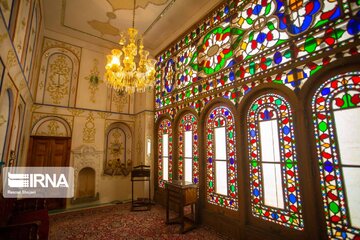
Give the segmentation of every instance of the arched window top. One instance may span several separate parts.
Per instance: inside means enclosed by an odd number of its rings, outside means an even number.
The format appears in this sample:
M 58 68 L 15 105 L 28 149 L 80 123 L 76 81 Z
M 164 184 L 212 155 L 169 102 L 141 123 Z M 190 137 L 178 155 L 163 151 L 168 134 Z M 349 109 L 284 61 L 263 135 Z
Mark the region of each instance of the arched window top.
M 181 117 L 180 124 L 179 126 L 183 127 L 185 131 L 188 131 L 193 130 L 194 126 L 192 125 L 197 124 L 197 119 L 195 115 L 191 113 L 187 113 Z
M 229 109 L 229 108 L 222 106 L 220 106 L 215 108 L 210 112 L 209 116 L 208 121 L 209 124 L 211 122 L 213 125 L 213 127 L 219 127 L 224 126 L 227 124 L 233 124 L 234 119 L 233 116 L 232 112 Z
M 359 106 L 360 102 L 360 96 L 359 92 L 360 88 L 360 72 L 347 72 L 349 73 L 340 74 L 333 77 L 324 82 L 317 90 L 314 95 L 312 99 L 312 105 L 313 111 L 318 112 L 324 111 L 349 108 Z
M 290 113 L 291 109 L 289 103 L 281 96 L 277 94 L 270 93 L 259 97 L 254 100 L 249 110 L 248 115 L 248 121 L 253 121 L 257 120 L 262 121 L 274 119 L 283 117 Z
M 171 131 L 171 123 L 169 119 L 164 119 L 160 122 L 159 127 L 159 131 L 161 130 L 162 132 L 166 132 Z

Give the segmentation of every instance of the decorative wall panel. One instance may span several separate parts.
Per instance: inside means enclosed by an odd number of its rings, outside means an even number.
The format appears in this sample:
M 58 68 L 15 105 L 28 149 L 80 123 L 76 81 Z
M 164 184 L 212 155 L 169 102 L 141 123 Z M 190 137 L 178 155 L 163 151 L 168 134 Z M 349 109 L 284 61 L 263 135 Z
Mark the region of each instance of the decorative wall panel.
M 75 106 L 79 66 L 80 60 L 77 56 L 80 50 L 74 46 L 70 47 L 62 42 L 58 42 L 59 47 L 51 40 L 45 39 L 39 76 L 39 80 L 37 89 L 36 102 L 40 103 L 63 106 Z M 50 41 L 54 46 L 54 47 L 49 43 L 46 41 Z
M 126 124 L 122 123 L 113 123 L 107 128 L 105 140 L 106 142 L 106 150 L 104 166 L 104 174 L 109 175 L 122 175 L 127 176 L 130 172 L 132 168 L 132 135 L 130 129 Z

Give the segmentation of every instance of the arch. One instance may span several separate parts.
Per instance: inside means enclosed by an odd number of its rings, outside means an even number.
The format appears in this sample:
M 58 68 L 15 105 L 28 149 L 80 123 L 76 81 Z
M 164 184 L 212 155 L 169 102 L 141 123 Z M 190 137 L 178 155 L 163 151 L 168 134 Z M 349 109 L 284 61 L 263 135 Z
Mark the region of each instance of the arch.
M 60 117 L 56 116 L 47 116 L 49 117 L 44 117 L 39 120 L 33 125 L 31 133 L 31 136 L 52 136 L 67 137 L 71 137 L 72 135 L 72 131 L 70 126 L 68 122 L 64 119 Z
M 316 73 L 307 80 L 304 84 L 300 92 L 299 97 L 299 101 L 305 104 L 306 109 L 311 109 L 311 100 L 316 91 L 320 86 L 323 82 L 336 75 L 347 72 L 354 71 L 360 71 L 360 58 L 348 57 L 340 59 L 341 61 L 338 60 L 331 63 L 325 68 L 323 68 Z
M 200 113 L 199 118 L 200 122 L 200 126 L 204 126 L 202 125 L 206 122 L 206 118 L 209 113 L 209 111 L 217 105 L 223 105 L 229 108 L 236 118 L 237 116 L 237 111 L 234 104 L 228 99 L 221 97 L 216 97 L 210 101 L 204 106 L 203 107 Z
M 207 202 L 221 207 L 225 207 L 232 210 L 238 210 L 238 190 L 237 165 L 235 119 L 235 115 L 233 111 L 234 107 L 228 107 L 228 105 L 223 103 L 227 101 L 217 99 L 212 102 L 207 111 L 203 113 L 204 118 L 203 131 L 206 135 L 204 137 L 205 141 L 204 141 L 206 165 L 206 190 Z M 216 147 L 216 141 L 220 141 L 218 143 L 220 147 Z M 220 150 L 225 148 L 225 152 Z M 217 175 L 222 175 L 222 177 L 217 177 Z M 219 154 L 215 152 L 218 150 Z M 219 131 L 215 129 L 220 129 Z M 226 178 L 224 182 L 224 177 Z
M 45 71 L 40 71 L 39 76 L 36 98 L 36 102 L 41 103 L 45 103 L 54 105 L 67 106 L 71 107 L 75 106 L 76 94 L 76 90 L 78 82 L 78 72 L 81 63 L 75 53 L 65 48 L 59 47 L 52 47 L 47 49 L 42 55 L 41 62 L 41 68 L 45 69 Z
M 251 104 L 253 99 L 265 93 L 270 92 L 278 94 L 286 98 L 290 105 L 297 106 L 299 105 L 299 101 L 298 98 L 294 92 L 289 88 L 286 85 L 273 83 L 262 83 L 254 88 L 242 98 L 238 104 L 237 109 L 241 116 L 245 116 Z
M 249 169 L 250 199 L 252 215 L 258 218 L 266 220 L 281 225 L 303 231 L 304 227 L 301 197 L 299 183 L 299 178 L 297 152 L 295 143 L 294 122 L 292 114 L 294 112 L 288 100 L 281 91 L 274 89 L 266 90 L 263 87 L 248 98 L 243 111 L 247 110 L 246 115 L 246 132 L 248 152 L 247 156 Z
M 95 171 L 93 168 L 89 167 L 83 167 L 79 172 L 78 177 L 77 194 L 77 198 L 95 197 L 95 188 L 96 176 Z
M 337 75 L 323 79 L 317 86 L 311 99 L 311 109 L 314 139 L 311 145 L 316 149 L 314 158 L 319 172 L 319 180 L 324 210 L 324 217 L 328 237 L 333 238 L 350 239 L 358 237 L 360 233 L 359 229 L 360 221 L 358 217 L 360 210 L 358 203 L 360 163 L 358 162 L 359 140 L 359 130 L 358 121 L 360 114 L 360 71 L 339 71 Z M 356 69 L 351 66 L 348 68 Z
M 132 133 L 130 128 L 127 124 L 120 122 L 116 122 L 109 125 L 106 131 L 105 136 L 104 174 L 109 175 L 120 175 L 127 176 L 130 172 L 132 165 L 132 148 L 133 144 Z

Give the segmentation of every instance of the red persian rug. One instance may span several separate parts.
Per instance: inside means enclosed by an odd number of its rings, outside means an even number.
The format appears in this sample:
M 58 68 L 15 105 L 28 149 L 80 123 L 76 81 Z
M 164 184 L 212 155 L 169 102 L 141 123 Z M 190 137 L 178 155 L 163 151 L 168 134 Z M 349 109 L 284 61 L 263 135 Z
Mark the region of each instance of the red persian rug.
M 200 226 L 184 234 L 179 234 L 179 229 L 180 225 L 165 225 L 165 209 L 158 205 L 152 206 L 151 211 L 133 212 L 130 211 L 130 204 L 119 204 L 109 206 L 86 209 L 81 210 L 50 215 L 50 240 L 62 240 L 67 239 L 75 240 L 80 239 L 95 240 L 136 239 L 152 240 L 163 239 L 200 239 L 212 240 L 219 239 L 228 239 L 206 226 Z

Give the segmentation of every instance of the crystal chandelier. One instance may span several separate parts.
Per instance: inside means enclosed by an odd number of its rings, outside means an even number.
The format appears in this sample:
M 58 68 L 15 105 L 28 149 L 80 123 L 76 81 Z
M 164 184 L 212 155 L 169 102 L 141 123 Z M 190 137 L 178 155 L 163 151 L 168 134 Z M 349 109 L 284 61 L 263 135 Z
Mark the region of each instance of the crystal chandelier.
M 107 84 L 114 88 L 118 92 L 131 94 L 135 92 L 144 92 L 146 88 L 149 88 L 153 86 L 155 82 L 155 66 L 156 60 L 152 59 L 148 59 L 149 52 L 144 49 L 142 38 L 137 38 L 138 31 L 134 28 L 135 18 L 135 12 L 136 0 L 134 0 L 133 17 L 132 28 L 128 28 L 128 40 L 123 32 L 120 35 L 120 39 L 119 44 L 122 49 L 114 49 L 111 51 L 111 55 L 107 55 L 107 63 L 105 67 L 106 70 L 105 77 Z M 136 60 L 138 61 L 136 65 Z

